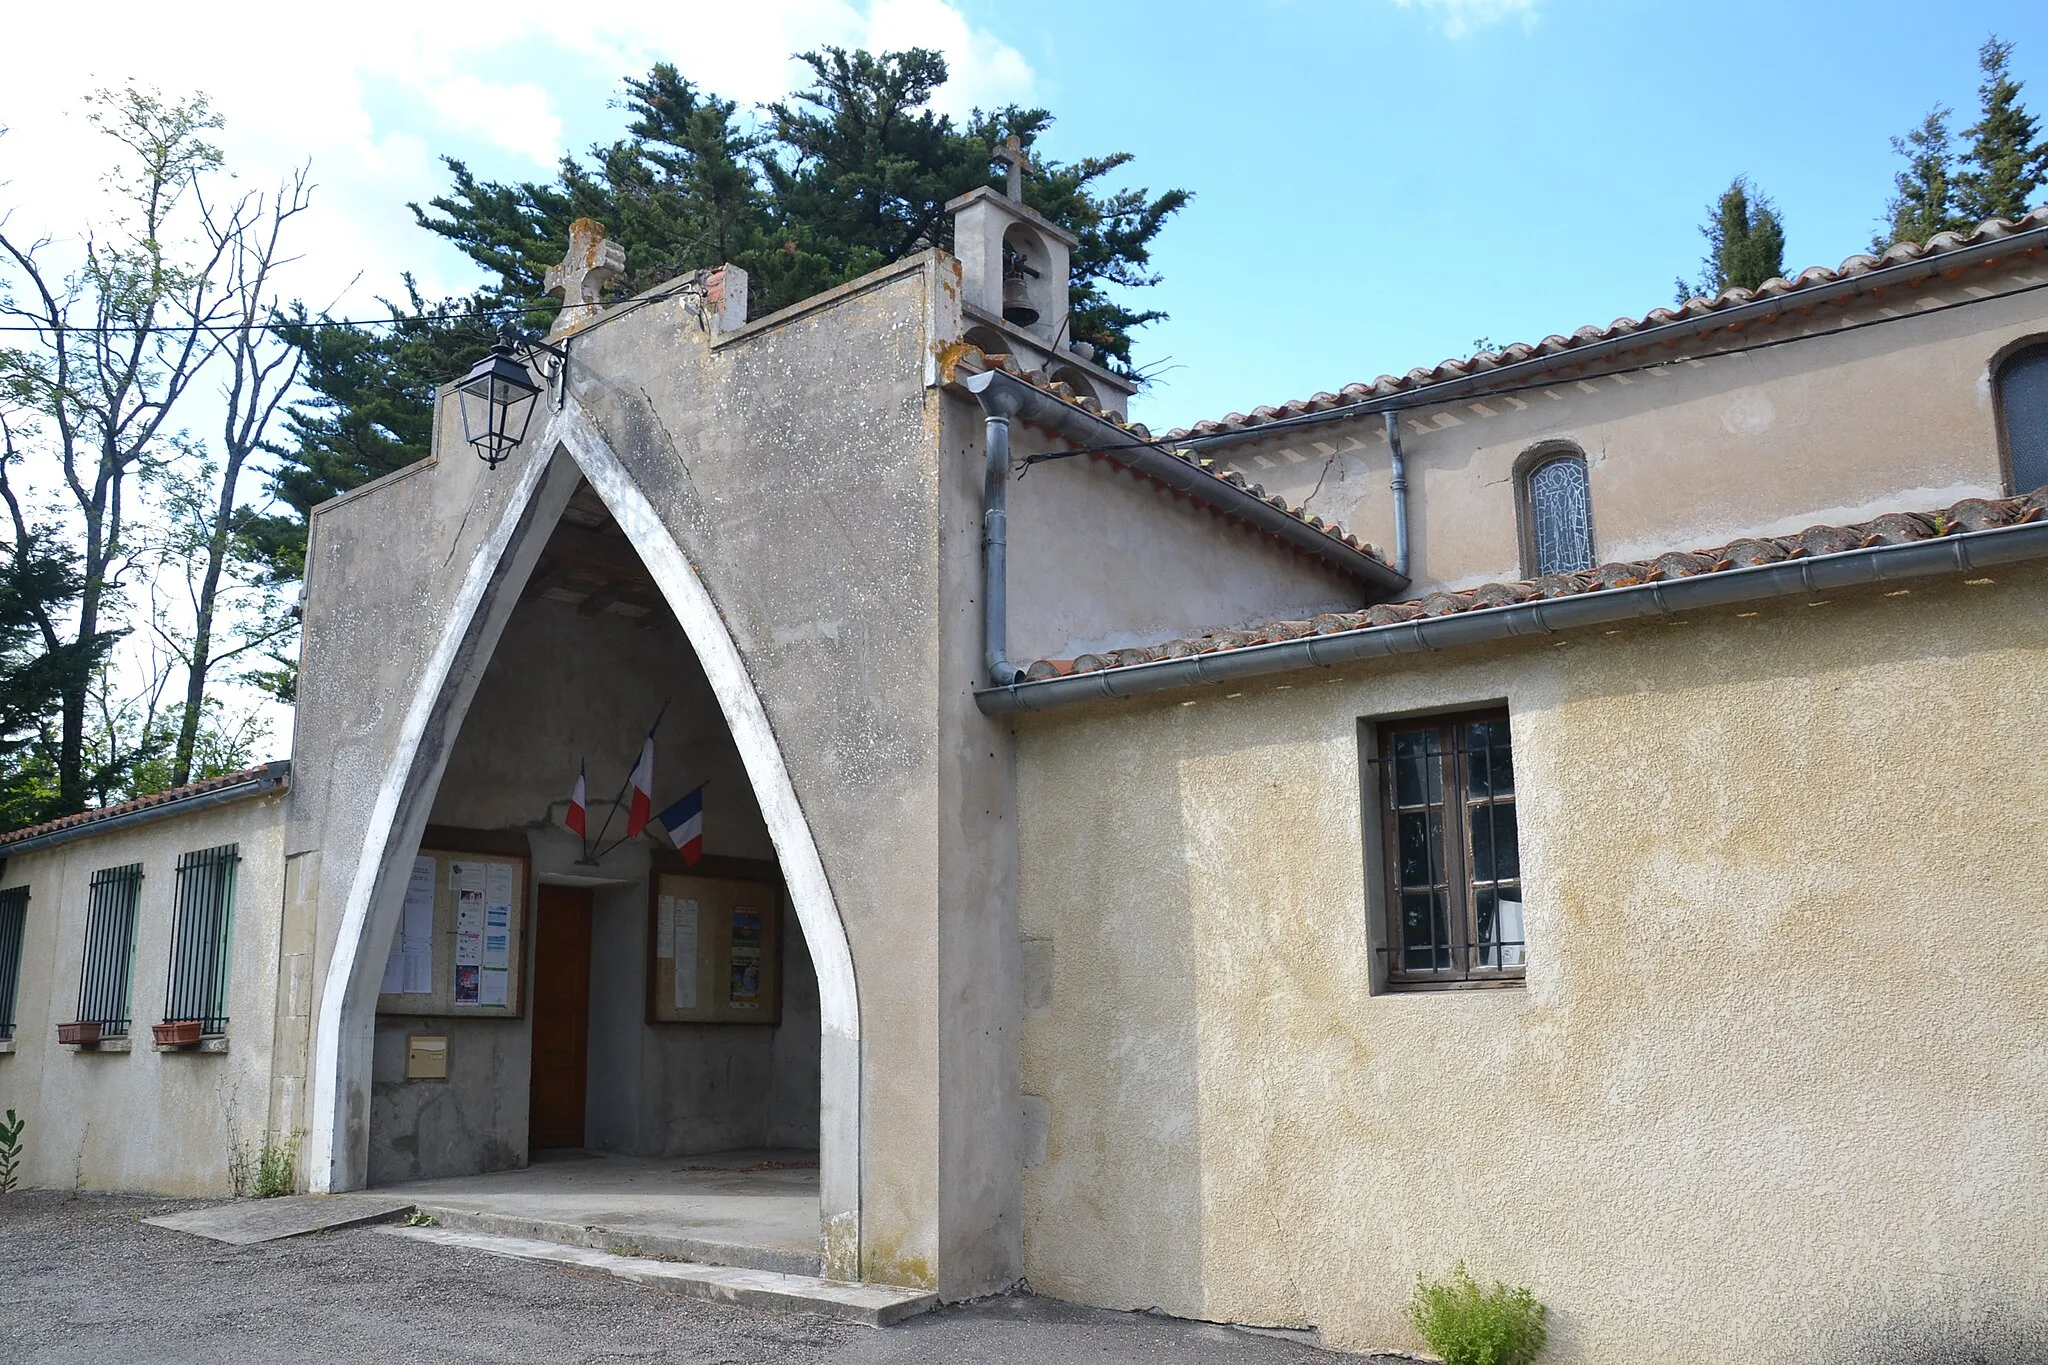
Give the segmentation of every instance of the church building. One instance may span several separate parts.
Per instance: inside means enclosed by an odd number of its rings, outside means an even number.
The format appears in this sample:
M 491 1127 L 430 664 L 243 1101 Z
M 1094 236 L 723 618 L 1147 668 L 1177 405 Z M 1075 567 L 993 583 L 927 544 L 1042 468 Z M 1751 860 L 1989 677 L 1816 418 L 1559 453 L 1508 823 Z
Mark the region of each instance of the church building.
M 1126 420 L 1133 386 L 1070 334 L 1069 237 L 1012 189 L 955 200 L 952 252 L 930 251 L 758 319 L 732 265 L 605 302 L 624 255 L 586 220 L 548 280 L 566 304 L 544 345 L 510 345 L 440 396 L 434 456 L 316 509 L 308 548 L 299 698 L 291 759 L 0 837 L 0 1104 L 29 1118 L 25 1185 L 227 1195 L 287 1161 L 301 1190 L 517 1188 L 575 1158 L 658 1185 L 733 1155 L 780 1194 L 778 1241 L 704 1232 L 686 1254 L 971 1299 L 1017 1286 L 1083 1303 L 1313 1333 L 1334 1349 L 1417 1346 L 1403 1312 L 1416 1278 L 1456 1264 L 1536 1292 L 1557 1362 L 1918 1360 L 2006 1333 L 2048 1343 L 2048 863 L 2048 774 L 2028 767 L 2048 674 L 2048 212 L 1161 435 Z

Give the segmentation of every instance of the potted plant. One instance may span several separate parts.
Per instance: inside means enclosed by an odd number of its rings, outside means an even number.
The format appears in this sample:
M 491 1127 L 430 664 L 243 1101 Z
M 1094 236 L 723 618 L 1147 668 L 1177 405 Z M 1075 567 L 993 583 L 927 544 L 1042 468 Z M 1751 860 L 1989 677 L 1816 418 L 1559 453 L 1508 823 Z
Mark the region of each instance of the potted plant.
M 102 1024 L 97 1021 L 76 1021 L 58 1024 L 58 1036 L 60 1044 L 72 1044 L 84 1046 L 96 1046 L 100 1040 Z
M 199 1020 L 178 1020 L 159 1023 L 153 1026 L 154 1040 L 158 1045 L 183 1047 L 199 1044 L 203 1034 L 203 1022 Z

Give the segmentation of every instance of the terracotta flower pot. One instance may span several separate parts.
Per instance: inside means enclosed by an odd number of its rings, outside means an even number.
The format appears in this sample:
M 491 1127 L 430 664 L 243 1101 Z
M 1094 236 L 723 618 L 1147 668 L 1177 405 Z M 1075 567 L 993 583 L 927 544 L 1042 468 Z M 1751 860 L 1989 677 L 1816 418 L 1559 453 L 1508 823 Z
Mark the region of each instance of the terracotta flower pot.
M 100 1040 L 102 1025 L 98 1022 L 81 1022 L 58 1024 L 58 1035 L 60 1044 L 73 1044 L 87 1046 L 95 1046 Z
M 183 1020 L 159 1023 L 153 1026 L 154 1039 L 157 1044 L 167 1046 L 190 1046 L 200 1042 L 203 1034 L 203 1022 L 198 1020 Z

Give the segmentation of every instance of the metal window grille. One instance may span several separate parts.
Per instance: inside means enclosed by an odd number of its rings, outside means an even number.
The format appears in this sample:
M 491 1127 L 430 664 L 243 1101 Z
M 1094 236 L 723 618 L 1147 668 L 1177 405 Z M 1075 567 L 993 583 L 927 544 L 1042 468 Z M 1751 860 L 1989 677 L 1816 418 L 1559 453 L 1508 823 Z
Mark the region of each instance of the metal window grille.
M 1546 462 L 1528 474 L 1527 495 L 1531 518 L 1536 561 L 1534 568 L 1537 576 L 1586 570 L 1594 567 L 1589 485 L 1585 464 L 1575 456 L 1565 456 Z
M 87 933 L 77 1015 L 78 1021 L 100 1023 L 102 1036 L 126 1036 L 130 1022 L 130 987 L 137 912 L 142 876 L 141 863 L 95 871 L 89 887 Z
M 174 929 L 166 995 L 165 1022 L 200 1020 L 203 1034 L 224 1034 L 228 1021 L 226 1005 L 230 936 L 238 846 L 231 844 L 181 855 L 177 867 Z
M 21 886 L 0 891 L 0 1039 L 12 1038 L 15 1025 L 19 976 L 24 940 L 29 887 Z
M 1386 856 L 1388 981 L 1396 985 L 1519 979 L 1526 961 L 1510 720 L 1503 712 L 1489 712 L 1386 724 L 1380 729 L 1379 771 Z

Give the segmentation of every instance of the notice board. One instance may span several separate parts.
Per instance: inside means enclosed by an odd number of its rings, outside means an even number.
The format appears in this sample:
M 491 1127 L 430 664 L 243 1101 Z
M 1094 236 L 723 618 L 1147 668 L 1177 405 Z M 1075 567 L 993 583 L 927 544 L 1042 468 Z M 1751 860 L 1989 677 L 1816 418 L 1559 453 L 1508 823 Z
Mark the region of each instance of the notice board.
M 775 876 L 739 872 L 707 876 L 702 868 L 687 872 L 657 871 L 650 879 L 647 1022 L 779 1024 L 781 1015 L 781 968 L 782 886 Z
M 414 859 L 399 923 L 388 952 L 378 1002 L 379 1014 L 473 1018 L 522 1018 L 528 863 L 525 856 L 422 848 Z

